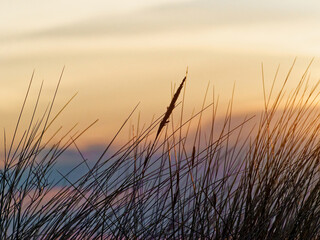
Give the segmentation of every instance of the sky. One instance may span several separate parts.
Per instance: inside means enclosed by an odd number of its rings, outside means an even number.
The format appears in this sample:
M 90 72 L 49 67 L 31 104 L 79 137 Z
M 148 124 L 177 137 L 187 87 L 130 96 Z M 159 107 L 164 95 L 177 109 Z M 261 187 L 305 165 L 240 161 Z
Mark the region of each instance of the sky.
M 252 113 L 263 106 L 261 71 L 261 62 L 264 67 L 266 86 L 270 87 L 277 67 L 280 63 L 279 79 L 283 79 L 296 56 L 297 62 L 288 86 L 295 85 L 311 60 L 315 59 L 310 70 L 311 74 L 311 81 L 317 81 L 320 76 L 319 60 L 320 54 L 320 1 L 285 0 L 281 1 L 225 0 L 121 0 L 117 1 L 101 0 L 60 0 L 52 1 L 42 0 L 18 1 L 0 0 L 0 126 L 6 129 L 9 135 L 13 132 L 30 78 L 34 69 L 35 75 L 22 125 L 28 122 L 42 81 L 44 85 L 39 109 L 43 111 L 52 97 L 61 72 L 65 65 L 65 69 L 53 111 L 55 114 L 77 92 L 76 97 L 54 124 L 55 129 L 62 125 L 66 130 L 78 122 L 77 128 L 82 129 L 98 118 L 98 123 L 87 132 L 79 143 L 83 146 L 105 144 L 110 140 L 134 107 L 140 102 L 138 110 L 143 122 L 150 122 L 153 115 L 158 116 L 164 112 L 170 101 L 173 86 L 179 84 L 189 67 L 186 95 L 186 114 L 201 107 L 208 82 L 220 99 L 220 106 L 224 111 L 235 87 L 235 114 Z M 135 114 L 133 122 L 138 118 Z

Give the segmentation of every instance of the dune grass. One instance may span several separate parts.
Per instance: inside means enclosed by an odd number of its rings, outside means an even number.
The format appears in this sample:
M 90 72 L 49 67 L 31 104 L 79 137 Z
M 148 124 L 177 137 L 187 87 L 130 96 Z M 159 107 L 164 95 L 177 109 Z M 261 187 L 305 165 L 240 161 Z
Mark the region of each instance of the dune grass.
M 318 83 L 309 88 L 307 69 L 294 90 L 289 94 L 285 94 L 286 85 L 294 63 L 279 91 L 275 94 L 273 86 L 268 94 L 263 83 L 265 105 L 260 114 L 254 117 L 244 117 L 242 123 L 232 124 L 232 99 L 229 104 L 222 126 L 217 126 L 217 99 L 207 106 L 204 101 L 202 108 L 184 121 L 184 103 L 185 93 L 180 93 L 187 83 L 186 78 L 180 84 L 166 112 L 147 127 L 132 131 L 130 140 L 115 151 L 109 150 L 114 140 L 107 146 L 99 158 L 90 166 L 75 141 L 97 121 L 79 133 L 73 134 L 73 127 L 58 142 L 52 142 L 51 136 L 46 136 L 47 130 L 65 107 L 55 116 L 51 114 L 59 83 L 50 106 L 36 122 L 33 115 L 21 138 L 17 140 L 16 135 L 31 85 L 31 80 L 12 140 L 7 147 L 7 135 L 4 135 L 4 162 L 0 174 L 0 239 L 318 239 L 320 235 L 320 147 L 319 143 L 320 113 L 317 103 L 319 94 Z M 67 174 L 60 173 L 60 179 L 54 182 L 49 179 L 58 158 L 63 158 L 63 153 L 71 144 L 75 145 L 83 161 Z M 81 165 L 87 166 L 87 172 L 72 181 L 68 175 Z M 207 129 L 201 122 L 203 111 L 212 111 L 211 125 Z M 176 105 L 181 105 L 178 122 L 173 115 Z M 67 181 L 67 186 L 58 188 L 59 181 Z M 196 130 L 192 133 L 190 124 L 196 122 Z M 41 87 L 34 109 L 35 114 L 41 92 Z M 134 109 L 118 132 L 120 132 L 133 113 Z M 177 104 L 178 97 L 183 100 Z

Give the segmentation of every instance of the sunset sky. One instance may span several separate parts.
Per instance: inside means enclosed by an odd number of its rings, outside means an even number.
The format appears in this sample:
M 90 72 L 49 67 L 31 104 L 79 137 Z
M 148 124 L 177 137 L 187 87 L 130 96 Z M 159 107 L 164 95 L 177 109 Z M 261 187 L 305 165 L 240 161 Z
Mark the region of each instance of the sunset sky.
M 62 125 L 68 128 L 78 121 L 80 130 L 99 117 L 99 121 L 83 138 L 82 145 L 105 144 L 114 134 L 137 103 L 141 102 L 139 108 L 143 121 L 149 122 L 154 114 L 158 116 L 165 111 L 171 97 L 171 84 L 179 84 L 184 76 L 187 65 L 189 69 L 187 91 L 187 111 L 200 107 L 208 82 L 215 87 L 215 93 L 220 95 L 222 110 L 231 96 L 235 82 L 235 113 L 239 114 L 258 110 L 262 105 L 261 61 L 265 66 L 266 86 L 270 85 L 277 67 L 280 63 L 279 80 L 286 74 L 295 57 L 298 61 L 288 86 L 294 86 L 314 56 L 315 60 L 311 68 L 311 80 L 315 82 L 320 76 L 320 2 L 315 0 L 303 1 L 299 0 L 265 1 L 240 0 L 236 1 L 188 0 L 122 0 L 116 1 L 94 0 L 59 0 L 51 1 L 43 0 L 17 1 L 1 0 L 0 5 L 0 112 L 1 116 L 0 125 L 12 134 L 32 71 L 35 69 L 35 76 L 28 107 L 30 111 L 41 83 L 44 79 L 44 89 L 41 108 L 43 109 L 51 98 L 64 65 L 65 70 L 54 110 L 55 114 L 73 94 L 78 92 L 77 96 L 56 123 L 56 127 Z

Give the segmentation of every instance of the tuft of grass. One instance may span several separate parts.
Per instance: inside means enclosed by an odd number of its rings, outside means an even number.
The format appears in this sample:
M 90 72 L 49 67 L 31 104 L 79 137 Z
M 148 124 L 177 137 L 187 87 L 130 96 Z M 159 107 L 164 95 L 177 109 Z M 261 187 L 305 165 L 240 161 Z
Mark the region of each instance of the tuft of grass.
M 17 142 L 16 136 L 30 87 L 30 83 L 10 146 L 7 152 L 7 136 L 4 132 L 4 162 L 0 172 L 0 239 L 320 239 L 320 168 L 319 153 L 320 112 L 318 106 L 319 82 L 310 88 L 308 81 L 308 68 L 302 75 L 295 89 L 289 94 L 284 94 L 293 64 L 278 93 L 274 92 L 274 80 L 270 92 L 266 90 L 263 79 L 264 108 L 258 117 L 244 117 L 242 121 L 234 122 L 232 114 L 232 97 L 222 124 L 216 120 L 218 100 L 213 97 L 212 103 L 206 105 L 206 92 L 202 108 L 184 121 L 184 92 L 178 124 L 173 123 L 177 100 L 186 81 L 186 76 L 176 91 L 166 112 L 147 126 L 140 127 L 138 119 L 137 127 L 133 128 L 128 142 L 114 151 L 109 147 L 137 108 L 132 111 L 111 142 L 91 167 L 75 141 L 97 121 L 82 131 L 74 133 L 76 125 L 54 144 L 52 136 L 47 136 L 50 141 L 43 141 L 48 129 L 73 98 L 51 118 L 52 107 L 57 94 L 58 86 L 49 108 L 38 121 L 34 120 L 34 113 L 27 129 Z M 82 161 L 67 173 L 58 172 L 60 179 L 53 181 L 49 176 L 56 171 L 55 164 L 58 158 L 63 158 L 63 152 L 73 143 Z M 212 109 L 211 124 L 207 126 L 201 123 L 202 113 Z M 81 166 L 88 170 L 76 179 L 69 177 Z M 192 122 L 196 122 L 196 132 L 191 131 Z M 36 113 L 42 85 L 34 109 Z M 66 182 L 65 186 L 58 185 L 62 181 Z M 167 124 L 170 117 L 172 125 Z M 66 135 L 72 136 L 66 141 Z

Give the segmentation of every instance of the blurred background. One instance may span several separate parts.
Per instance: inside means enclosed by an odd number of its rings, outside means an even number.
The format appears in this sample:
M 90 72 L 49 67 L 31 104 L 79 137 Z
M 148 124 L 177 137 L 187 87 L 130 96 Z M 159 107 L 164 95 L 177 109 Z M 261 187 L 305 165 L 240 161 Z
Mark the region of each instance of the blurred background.
M 188 65 L 189 70 L 186 94 L 186 117 L 195 109 L 200 109 L 209 82 L 208 104 L 212 99 L 213 86 L 216 99 L 219 94 L 219 118 L 224 113 L 235 85 L 233 112 L 237 115 L 253 113 L 263 107 L 262 62 L 264 69 L 266 88 L 270 89 L 276 70 L 280 63 L 280 69 L 276 86 L 280 86 L 296 56 L 297 61 L 288 83 L 289 87 L 297 84 L 311 60 L 315 58 L 310 70 L 310 82 L 316 83 L 320 76 L 319 60 L 320 50 L 320 1 L 285 0 L 281 1 L 221 0 L 120 0 L 116 1 L 94 0 L 62 0 L 50 1 L 44 0 L 17 1 L 1 0 L 0 5 L 0 126 L 5 128 L 8 136 L 12 136 L 27 87 L 34 69 L 35 74 L 26 110 L 21 126 L 28 123 L 42 80 L 44 84 L 39 111 L 40 116 L 53 96 L 62 68 L 65 69 L 53 111 L 55 114 L 78 91 L 77 96 L 56 121 L 53 129 L 63 126 L 65 131 L 79 121 L 78 129 L 82 129 L 98 118 L 99 122 L 90 129 L 78 142 L 80 147 L 94 149 L 98 146 L 107 144 L 137 103 L 140 102 L 137 112 L 141 114 L 141 122 L 149 123 L 153 117 L 164 113 L 170 101 L 172 89 L 180 83 L 185 74 Z M 127 127 L 118 141 L 127 140 L 129 127 Z M 137 123 L 137 113 L 131 121 Z

